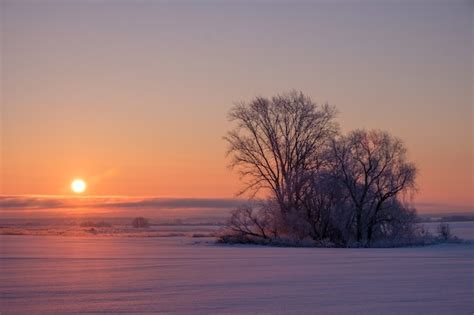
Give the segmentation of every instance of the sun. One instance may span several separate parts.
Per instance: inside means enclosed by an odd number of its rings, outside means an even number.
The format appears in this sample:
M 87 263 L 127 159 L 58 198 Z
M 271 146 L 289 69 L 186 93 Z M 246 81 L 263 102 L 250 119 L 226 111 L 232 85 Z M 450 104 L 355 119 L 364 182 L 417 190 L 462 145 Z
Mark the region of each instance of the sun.
M 83 193 L 86 189 L 87 186 L 84 180 L 80 179 L 74 179 L 71 184 L 71 190 L 75 193 Z

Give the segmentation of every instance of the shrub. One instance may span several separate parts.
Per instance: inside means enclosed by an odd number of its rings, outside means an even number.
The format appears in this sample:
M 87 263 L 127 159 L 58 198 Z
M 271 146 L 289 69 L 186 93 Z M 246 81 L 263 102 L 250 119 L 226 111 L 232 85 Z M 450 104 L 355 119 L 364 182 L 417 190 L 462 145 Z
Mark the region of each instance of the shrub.
M 352 218 L 351 208 L 340 204 L 324 217 L 320 214 L 310 216 L 300 215 L 298 211 L 293 211 L 282 217 L 277 204 L 270 201 L 260 201 L 248 203 L 233 211 L 224 229 L 221 230 L 218 236 L 218 242 L 223 243 L 255 244 L 268 245 L 297 246 L 334 247 L 392 247 L 428 245 L 437 243 L 441 238 L 437 238 L 428 232 L 425 227 L 416 223 L 416 211 L 397 201 L 392 202 L 388 207 L 379 213 L 378 219 L 373 225 L 371 241 L 357 241 L 355 225 Z M 452 240 L 451 236 L 445 236 L 443 240 Z
M 97 234 L 97 230 L 96 229 L 92 227 L 92 228 L 85 230 L 88 232 L 93 234 Z
M 278 238 L 279 232 L 277 213 L 275 206 L 271 201 L 258 201 L 246 204 L 233 211 L 224 229 L 220 234 L 219 241 L 226 243 L 265 243 Z
M 445 241 L 447 241 L 453 238 L 453 236 L 451 233 L 449 224 L 445 223 L 440 223 L 437 228 L 438 237 L 442 240 Z
M 132 220 L 132 227 L 137 228 L 148 228 L 150 225 L 148 219 L 147 219 L 143 217 L 137 217 Z

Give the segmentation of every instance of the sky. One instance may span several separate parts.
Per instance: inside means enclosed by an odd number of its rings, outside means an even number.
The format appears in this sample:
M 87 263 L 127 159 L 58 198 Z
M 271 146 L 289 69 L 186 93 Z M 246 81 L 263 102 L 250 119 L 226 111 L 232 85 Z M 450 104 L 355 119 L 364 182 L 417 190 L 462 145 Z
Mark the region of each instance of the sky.
M 1 126 L 0 195 L 70 195 L 69 183 L 76 177 L 85 178 L 89 195 L 163 196 L 177 198 L 233 198 L 242 186 L 236 174 L 226 167 L 224 134 L 231 128 L 226 115 L 234 103 L 261 95 L 269 96 L 294 89 L 300 90 L 317 102 L 335 104 L 343 133 L 358 128 L 385 129 L 404 140 L 411 158 L 419 166 L 418 191 L 414 201 L 425 211 L 474 208 L 473 102 L 474 6 L 471 1 L 183 1 L 1 0 L 0 5 L 1 49 Z

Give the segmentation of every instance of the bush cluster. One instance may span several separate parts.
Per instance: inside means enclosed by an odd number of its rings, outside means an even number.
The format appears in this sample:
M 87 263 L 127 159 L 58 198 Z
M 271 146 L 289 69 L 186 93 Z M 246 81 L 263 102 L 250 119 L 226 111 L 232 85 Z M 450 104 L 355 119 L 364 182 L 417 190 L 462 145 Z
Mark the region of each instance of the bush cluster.
M 401 140 L 384 131 L 359 129 L 344 134 L 339 131 L 339 124 L 335 121 L 336 109 L 326 104 L 319 106 L 301 92 L 294 91 L 270 98 L 258 97 L 247 103 L 243 102 L 234 106 L 229 116 L 235 126 L 226 136 L 231 167 L 237 169 L 244 183 L 244 188 L 240 194 L 250 194 L 249 203 L 234 211 L 219 239 L 224 242 L 315 245 L 326 246 L 399 246 L 429 242 L 430 235 L 416 224 L 417 218 L 416 212 L 408 202 L 416 189 L 415 183 L 417 172 L 416 166 L 408 160 L 406 147 Z M 449 239 L 449 230 L 445 227 L 439 232 L 445 239 Z M 257 199 L 258 194 L 267 197 Z

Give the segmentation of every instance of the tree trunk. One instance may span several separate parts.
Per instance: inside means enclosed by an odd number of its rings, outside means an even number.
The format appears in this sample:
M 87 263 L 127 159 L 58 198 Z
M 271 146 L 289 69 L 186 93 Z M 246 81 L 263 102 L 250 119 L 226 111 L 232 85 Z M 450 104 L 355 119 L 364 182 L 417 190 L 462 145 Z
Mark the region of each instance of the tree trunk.
M 368 228 L 367 235 L 367 246 L 370 247 L 370 245 L 372 237 L 374 224 L 372 223 L 371 222 Z
M 356 228 L 357 228 L 356 233 L 356 238 L 357 242 L 361 242 L 362 238 L 362 212 L 359 208 L 357 215 L 357 219 Z

